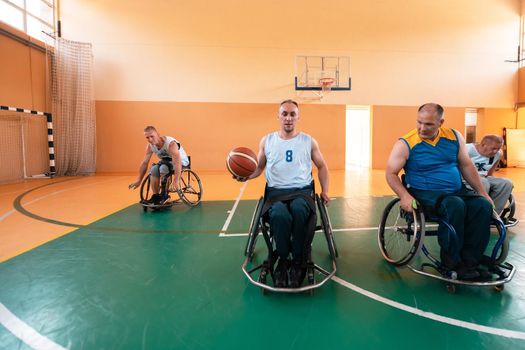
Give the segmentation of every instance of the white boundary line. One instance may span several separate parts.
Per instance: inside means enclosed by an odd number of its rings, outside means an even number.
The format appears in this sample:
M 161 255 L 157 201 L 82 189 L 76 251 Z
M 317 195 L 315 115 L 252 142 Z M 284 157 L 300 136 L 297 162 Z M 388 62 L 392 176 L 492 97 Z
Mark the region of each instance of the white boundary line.
M 11 312 L 0 302 L 0 323 L 14 335 L 30 347 L 37 350 L 64 350 L 67 349 L 59 345 L 35 331 L 34 329 L 17 317 Z
M 248 182 L 246 181 L 240 189 L 239 194 L 237 197 L 235 202 L 231 209 L 230 208 L 229 214 L 219 234 L 219 238 L 220 237 L 230 236 L 225 234 L 225 233 L 228 228 L 231 221 L 242 196 L 247 186 Z
M 510 338 L 525 340 L 525 332 L 515 331 L 499 328 L 485 326 L 469 322 L 459 320 L 414 308 L 386 298 L 359 287 L 335 276 L 331 279 L 337 283 L 362 295 L 374 300 L 398 309 L 407 312 L 429 319 L 439 322 L 476 331 L 500 336 Z
M 65 348 L 55 343 L 51 340 L 39 333 L 26 323 L 17 317 L 0 302 L 0 324 L 8 330 L 15 336 L 32 348 L 38 350 L 65 350 Z M 38 197 L 24 204 L 29 205 L 46 198 L 73 189 L 85 187 L 87 184 L 76 186 L 76 187 L 55 191 L 40 197 Z M 1 222 L 17 211 L 13 209 L 0 216 L 0 222 Z M 100 183 L 114 180 L 109 178 L 109 180 L 97 182 Z M 59 184 L 62 182 L 56 182 L 52 184 Z

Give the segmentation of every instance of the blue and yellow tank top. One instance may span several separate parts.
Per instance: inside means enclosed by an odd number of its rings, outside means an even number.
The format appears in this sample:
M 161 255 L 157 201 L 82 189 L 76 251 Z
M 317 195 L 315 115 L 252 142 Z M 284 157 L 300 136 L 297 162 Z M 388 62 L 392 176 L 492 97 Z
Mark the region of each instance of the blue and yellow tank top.
M 406 163 L 404 167 L 405 173 L 405 178 L 407 187 L 423 190 L 450 192 L 455 192 L 460 190 L 462 186 L 461 175 L 458 165 L 459 141 L 455 130 L 443 127 L 439 129 L 438 134 L 434 140 L 424 140 L 419 137 L 416 128 L 401 138 L 407 145 L 409 149 L 409 155 Z

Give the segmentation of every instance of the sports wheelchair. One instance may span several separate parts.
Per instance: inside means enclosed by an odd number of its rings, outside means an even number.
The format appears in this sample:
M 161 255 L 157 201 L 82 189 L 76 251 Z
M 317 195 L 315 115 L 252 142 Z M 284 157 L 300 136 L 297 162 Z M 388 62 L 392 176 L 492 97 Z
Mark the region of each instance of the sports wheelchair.
M 295 288 L 287 287 L 283 288 L 274 286 L 269 284 L 268 275 L 274 282 L 273 268 L 278 256 L 274 246 L 274 239 L 270 230 L 269 219 L 267 211 L 273 202 L 285 200 L 291 200 L 290 196 L 279 196 L 267 201 L 267 187 L 266 187 L 264 196 L 259 199 L 253 214 L 249 230 L 248 237 L 244 253 L 246 257 L 242 265 L 242 270 L 251 283 L 261 288 L 262 293 L 273 292 L 279 292 L 292 293 L 307 292 L 312 295 L 314 289 L 320 287 L 333 277 L 336 271 L 336 259 L 338 255 L 331 224 L 326 207 L 319 195 L 315 193 L 314 183 L 312 183 L 311 196 L 300 196 L 306 199 L 311 210 L 311 219 L 313 223 L 310 242 L 308 247 L 306 247 L 308 255 L 306 263 L 306 284 Z M 332 266 L 332 270 L 328 271 L 312 261 L 311 254 L 311 243 L 314 233 L 319 230 L 323 230 L 327 243 Z M 262 263 L 252 266 L 257 238 L 261 232 L 267 248 L 267 257 Z M 317 225 L 317 218 L 316 205 L 320 216 L 320 225 Z M 316 275 L 322 276 L 321 280 L 316 280 Z M 255 274 L 259 271 L 258 275 Z
M 490 257 L 486 257 L 488 268 L 491 278 L 487 280 L 459 280 L 456 272 L 445 268 L 441 261 L 434 256 L 439 256 L 439 245 L 434 251 L 422 242 L 426 236 L 437 236 L 438 225 L 443 225 L 448 229 L 449 235 L 456 235 L 454 227 L 430 210 L 424 210 L 422 205 L 416 202 L 411 211 L 407 212 L 400 207 L 400 198 L 395 198 L 387 204 L 383 212 L 378 232 L 378 243 L 381 252 L 386 261 L 397 267 L 407 266 L 411 270 L 416 273 L 441 280 L 446 282 L 447 290 L 453 294 L 456 290 L 456 285 L 487 286 L 493 286 L 496 291 L 502 291 L 505 284 L 511 281 L 515 273 L 515 267 L 509 263 L 505 262 L 509 249 L 509 242 L 505 226 L 499 216 L 494 211 L 491 227 L 496 229 L 498 233 L 498 238 L 492 250 Z M 411 263 L 418 254 L 421 249 L 428 262 L 421 263 L 420 267 L 414 267 Z
M 169 172 L 161 177 L 160 182 L 160 190 L 159 194 L 162 199 L 161 204 L 153 204 L 150 200 L 153 194 L 150 187 L 151 179 L 151 174 L 148 174 L 141 184 L 140 191 L 140 202 L 145 212 L 149 208 L 153 210 L 157 210 L 171 207 L 176 203 L 181 201 L 189 206 L 195 206 L 200 203 L 203 191 L 203 187 L 199 177 L 191 168 L 191 160 L 189 156 L 190 163 L 182 168 L 179 184 L 179 191 L 175 191 L 172 186 L 174 171 L 171 158 L 162 158 L 159 162 L 152 165 L 168 165 Z M 178 198 L 173 201 L 169 193 L 177 192 Z

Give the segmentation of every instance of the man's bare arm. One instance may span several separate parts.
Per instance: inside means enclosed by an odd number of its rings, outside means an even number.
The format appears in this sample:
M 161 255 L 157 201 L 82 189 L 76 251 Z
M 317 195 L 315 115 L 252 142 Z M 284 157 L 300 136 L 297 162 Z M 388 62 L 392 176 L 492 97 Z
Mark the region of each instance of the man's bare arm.
M 412 207 L 412 203 L 414 199 L 406 189 L 399 178 L 399 173 L 406 163 L 409 155 L 409 151 L 405 142 L 399 139 L 393 146 L 391 153 L 387 162 L 387 166 L 385 175 L 387 183 L 400 199 L 400 206 L 405 210 L 410 211 Z
M 314 163 L 318 170 L 318 176 L 321 188 L 321 198 L 325 204 L 329 203 L 330 199 L 328 195 L 329 181 L 329 174 L 328 167 L 320 150 L 319 144 L 316 140 L 312 138 L 312 160 Z

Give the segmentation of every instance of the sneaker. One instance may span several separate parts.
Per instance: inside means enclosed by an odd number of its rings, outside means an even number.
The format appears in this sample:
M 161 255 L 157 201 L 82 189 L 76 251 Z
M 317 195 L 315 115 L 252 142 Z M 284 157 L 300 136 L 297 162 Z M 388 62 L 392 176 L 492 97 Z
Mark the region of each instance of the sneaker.
M 159 204 L 160 197 L 159 194 L 153 194 L 150 199 L 146 200 L 143 201 L 144 204 L 151 204 L 155 205 Z
M 306 275 L 306 268 L 302 263 L 298 263 L 294 262 L 291 267 L 290 269 L 289 276 L 289 284 L 291 288 L 298 288 L 301 286 Z
M 159 205 L 160 203 L 160 195 L 157 193 L 156 193 L 151 196 L 151 198 L 147 201 L 151 204 L 155 205 Z
M 279 258 L 278 262 L 273 274 L 274 286 L 277 288 L 284 288 L 288 286 L 288 273 L 289 261 L 286 259 Z
M 475 269 L 477 268 L 468 266 L 462 262 L 460 262 L 456 268 L 457 275 L 458 279 L 463 280 L 469 280 L 476 279 L 480 278 L 480 273 Z
M 171 199 L 169 195 L 167 195 L 163 197 L 159 196 L 159 203 L 158 203 L 159 205 L 163 205 L 170 201 L 170 199 Z
M 488 281 L 492 280 L 492 273 L 491 273 L 485 269 L 480 267 L 477 267 L 476 270 L 479 274 L 480 275 L 479 278 L 480 281 Z

